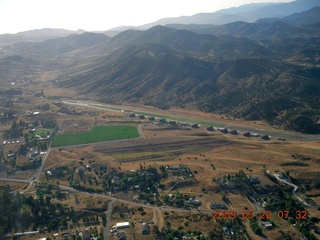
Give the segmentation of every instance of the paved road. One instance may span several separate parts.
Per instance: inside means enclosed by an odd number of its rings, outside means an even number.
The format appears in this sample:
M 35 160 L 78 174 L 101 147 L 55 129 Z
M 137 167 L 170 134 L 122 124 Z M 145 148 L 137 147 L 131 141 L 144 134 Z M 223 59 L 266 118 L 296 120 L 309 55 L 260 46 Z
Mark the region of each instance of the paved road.
M 44 166 L 47 158 L 49 154 L 52 149 L 51 150 L 50 144 L 47 150 L 43 156 L 42 159 L 42 163 L 35 176 L 35 177 L 34 181 L 38 181 L 42 172 Z
M 300 202 L 302 202 L 305 206 L 310 207 L 310 205 L 299 196 L 296 192 L 299 187 L 296 185 L 287 181 L 287 180 L 280 178 L 277 173 L 274 173 L 273 176 L 280 182 L 284 183 L 293 187 L 294 187 L 293 191 L 292 192 L 293 196 L 297 198 Z
M 285 131 L 281 130 L 268 130 L 260 128 L 255 128 L 246 126 L 234 125 L 226 125 L 225 123 L 225 127 L 229 127 L 230 128 L 239 130 L 245 132 L 247 131 L 259 133 L 259 134 L 263 135 L 267 134 L 274 137 L 284 137 L 291 140 L 296 140 L 311 141 L 320 140 L 320 135 L 314 135 L 304 134 L 296 132 Z M 95 108 L 99 108 L 111 111 L 123 112 L 123 110 L 127 111 L 128 112 L 135 112 L 137 111 L 131 108 L 119 106 L 96 104 L 79 101 L 73 100 L 68 100 L 66 101 L 62 101 L 62 103 L 71 105 L 75 105 L 88 107 Z M 154 112 L 144 112 L 145 114 L 157 116 L 158 114 Z M 178 117 L 182 119 L 183 119 L 187 118 L 184 116 L 180 116 L 176 115 L 178 116 L 171 116 L 174 118 Z M 196 122 L 198 120 L 190 118 L 190 122 L 194 121 Z M 215 123 L 221 125 L 222 123 Z M 213 121 L 212 124 L 215 124 Z
M 26 183 L 30 183 L 31 181 L 32 180 L 25 179 L 21 179 L 7 178 L 2 178 L 4 177 L 0 178 L 0 181 L 9 182 L 15 182 Z
M 192 212 L 193 213 L 200 213 L 198 212 L 205 213 L 212 213 L 212 210 L 201 210 L 191 209 L 189 210 L 180 208 L 168 207 L 161 207 L 148 204 L 138 203 L 138 202 L 121 199 L 115 196 L 110 196 L 102 194 L 98 194 L 92 193 L 83 192 L 82 193 L 90 195 L 95 195 L 104 198 L 109 199 L 116 202 L 117 201 L 123 203 L 146 208 L 158 210 L 167 211 L 183 212 L 188 213 Z M 60 183 L 60 188 L 66 190 L 77 192 L 82 192 L 73 188 L 65 185 L 61 185 Z
M 113 200 L 111 200 L 108 205 L 108 208 L 106 213 L 107 215 L 106 220 L 107 218 L 106 227 L 106 233 L 104 235 L 104 240 L 108 240 L 109 238 L 111 223 L 110 225 L 111 219 L 112 208 Z

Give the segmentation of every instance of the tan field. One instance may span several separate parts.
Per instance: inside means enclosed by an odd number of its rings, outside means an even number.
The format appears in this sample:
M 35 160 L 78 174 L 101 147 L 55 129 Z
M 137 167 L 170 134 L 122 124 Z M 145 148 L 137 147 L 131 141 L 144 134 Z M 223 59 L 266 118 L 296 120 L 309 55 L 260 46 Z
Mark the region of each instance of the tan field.
M 258 177 L 262 187 L 275 184 L 265 175 L 266 170 L 282 172 L 289 172 L 292 177 L 313 180 L 317 178 L 320 164 L 320 141 L 281 141 L 274 139 L 265 142 L 259 138 L 249 138 L 239 135 L 224 134 L 219 131 L 207 132 L 205 125 L 199 128 L 163 126 L 153 124 L 148 119 L 130 118 L 127 112 L 109 111 L 104 109 L 65 105 L 67 112 L 61 112 L 58 104 L 45 99 L 50 105 L 52 109 L 42 114 L 55 118 L 60 126 L 57 134 L 63 134 L 89 131 L 93 126 L 130 124 L 136 126 L 143 134 L 139 139 L 89 144 L 82 146 L 51 148 L 47 158 L 39 182 L 59 183 L 69 187 L 71 177 L 87 188 L 100 189 L 110 172 L 119 173 L 124 173 L 131 170 L 138 170 L 142 167 L 152 167 L 185 165 L 189 169 L 193 176 L 187 179 L 175 176 L 161 179 L 160 183 L 166 186 L 164 190 L 159 190 L 160 196 L 170 193 L 171 183 L 179 181 L 171 190 L 171 194 L 177 190 L 182 194 L 187 194 L 202 202 L 200 210 L 210 210 L 210 205 L 213 201 L 223 203 L 220 187 L 216 180 L 223 178 L 228 175 L 232 176 L 240 171 L 252 177 Z M 169 221 L 171 227 L 175 229 L 179 227 L 186 231 L 196 229 L 206 233 L 215 228 L 223 231 L 218 223 L 212 220 L 210 214 L 203 214 L 172 212 L 159 209 L 155 210 L 145 207 L 143 215 L 137 210 L 137 206 L 114 202 L 112 209 L 126 208 L 132 211 L 127 213 L 114 211 L 111 216 L 111 225 L 121 221 L 136 222 L 134 228 L 126 229 L 128 239 L 149 239 L 153 235 L 145 236 L 141 235 L 141 224 L 139 220 L 150 223 L 152 227 L 156 226 L 160 229 L 167 226 Z M 181 109 L 159 110 L 151 107 L 123 105 L 137 111 L 148 111 L 165 115 L 176 114 L 182 117 L 216 122 L 234 126 L 258 127 L 271 130 L 276 130 L 262 122 L 246 122 L 240 119 L 235 119 L 225 116 Z M 77 192 L 73 192 L 62 202 L 81 211 L 94 207 L 103 208 L 108 203 L 107 198 L 100 198 L 95 195 Z M 255 209 L 247 198 L 240 193 L 232 189 L 226 194 L 231 203 L 228 209 L 240 212 L 246 209 Z M 280 227 L 294 239 L 302 235 L 289 224 L 274 219 L 275 223 L 279 226 L 272 230 L 263 230 L 263 233 L 271 239 L 281 239 L 282 235 L 279 232 Z M 50 178 L 46 173 L 66 166 L 75 170 L 72 175 L 56 178 Z M 138 193 L 130 192 L 118 192 L 113 195 L 130 201 L 136 200 Z M 28 171 L 23 173 L 16 173 L 13 178 L 30 179 L 36 171 Z M 29 184 L 9 183 L 15 188 L 21 191 L 26 189 Z M 243 221 L 253 239 L 262 239 L 253 233 L 247 221 Z M 64 89 L 54 90 L 51 95 L 66 95 Z M 297 161 L 305 163 L 305 166 L 297 166 L 290 164 Z M 313 209 L 310 215 L 319 217 L 319 211 Z M 320 197 L 310 197 L 315 203 L 320 204 Z M 28 116 L 22 116 L 21 120 L 28 121 L 33 120 Z M 31 187 L 27 192 L 32 195 L 36 191 Z M 18 158 L 17 163 L 23 163 L 26 159 Z M 49 95 L 53 89 L 49 89 L 44 93 Z M 8 126 L 1 126 L 1 130 L 8 129 Z M 116 239 L 113 235 L 110 239 Z

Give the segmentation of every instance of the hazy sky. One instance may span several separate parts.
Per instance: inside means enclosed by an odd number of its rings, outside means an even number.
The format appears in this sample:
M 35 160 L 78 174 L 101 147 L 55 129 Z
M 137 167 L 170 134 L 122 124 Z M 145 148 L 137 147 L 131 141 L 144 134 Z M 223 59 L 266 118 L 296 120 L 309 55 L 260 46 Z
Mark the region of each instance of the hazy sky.
M 213 12 L 222 9 L 254 2 L 289 2 L 293 0 L 0 0 L 0 34 L 5 33 L 14 33 L 33 29 L 48 28 L 62 28 L 72 30 L 83 29 L 88 31 L 99 30 L 105 30 L 119 26 L 137 26 L 156 21 L 162 18 L 169 17 L 187 16 L 202 12 Z

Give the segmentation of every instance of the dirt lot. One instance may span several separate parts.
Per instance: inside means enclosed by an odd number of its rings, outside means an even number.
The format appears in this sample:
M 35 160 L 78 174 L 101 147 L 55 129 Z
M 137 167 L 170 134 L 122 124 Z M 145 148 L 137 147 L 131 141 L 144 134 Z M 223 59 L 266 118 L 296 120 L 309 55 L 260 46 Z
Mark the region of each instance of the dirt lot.
M 94 151 L 95 151 L 110 155 L 114 157 L 122 162 L 130 162 L 135 161 L 152 159 L 164 157 L 170 155 L 179 155 L 188 152 L 192 152 L 205 151 L 210 149 L 216 146 L 229 145 L 232 143 L 227 141 L 213 138 L 187 137 L 174 137 L 166 138 L 138 139 L 130 141 L 113 142 L 107 143 L 98 144 L 94 146 Z M 144 153 L 140 155 L 136 153 Z

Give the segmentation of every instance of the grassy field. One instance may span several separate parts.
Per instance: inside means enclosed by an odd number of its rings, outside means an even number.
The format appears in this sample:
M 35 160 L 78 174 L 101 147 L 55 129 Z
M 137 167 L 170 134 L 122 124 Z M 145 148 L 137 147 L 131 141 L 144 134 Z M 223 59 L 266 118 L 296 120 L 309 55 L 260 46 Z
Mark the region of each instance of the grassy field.
M 43 134 L 47 135 L 51 135 L 53 131 L 53 129 L 38 129 L 37 131 L 36 129 L 35 135 L 39 135 Z
M 107 141 L 126 139 L 139 137 L 139 134 L 137 128 L 133 126 L 94 126 L 90 132 L 79 133 L 69 134 L 60 135 L 56 136 L 52 143 L 52 146 L 55 147 L 71 145 L 87 144 L 87 143 Z

